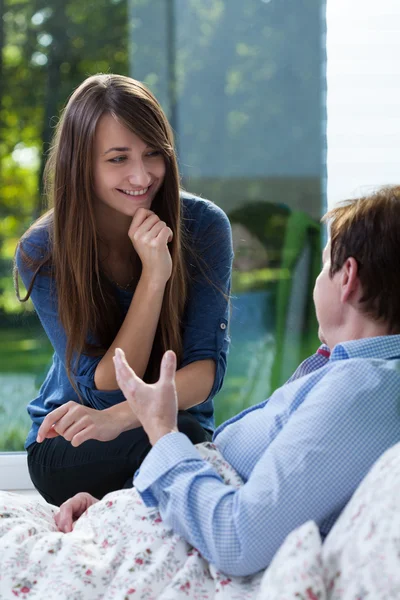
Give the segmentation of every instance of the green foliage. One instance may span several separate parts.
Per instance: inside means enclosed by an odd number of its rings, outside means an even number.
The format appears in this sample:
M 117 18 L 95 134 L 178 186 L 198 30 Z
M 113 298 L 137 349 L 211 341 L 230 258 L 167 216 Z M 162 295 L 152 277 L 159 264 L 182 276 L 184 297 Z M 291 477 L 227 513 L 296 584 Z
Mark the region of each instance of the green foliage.
M 54 0 L 50 3 L 43 0 L 26 1 L 4 0 L 3 27 L 2 70 L 0 116 L 0 171 L 2 183 L 0 190 L 0 217 L 3 221 L 0 228 L 0 257 L 10 257 L 10 238 L 17 238 L 43 209 L 40 178 L 43 168 L 44 153 L 48 149 L 54 123 L 59 111 L 74 88 L 88 75 L 99 71 L 128 73 L 127 1 L 111 2 L 104 0 L 93 2 L 80 2 L 76 0 Z
M 291 276 L 290 270 L 287 268 L 277 268 L 273 269 L 269 268 L 264 268 L 262 269 L 256 269 L 249 271 L 238 272 L 240 271 L 234 271 L 232 279 L 232 285 L 235 293 L 247 291 L 264 290 L 268 289 L 279 281 L 284 280 L 290 280 Z
M 13 324 L 18 325 L 8 329 L 0 328 L 0 451 L 19 451 L 23 450 L 25 439 L 30 426 L 30 420 L 26 410 L 27 404 L 35 397 L 37 390 L 45 375 L 52 355 L 52 348 L 39 324 L 31 318 L 19 318 Z
M 45 371 L 49 363 L 52 353 L 52 349 L 50 344 L 40 325 L 32 327 L 15 327 L 7 329 L 0 329 L 0 374 L 14 373 L 29 373 L 40 377 Z
M 4 427 L 0 427 L 0 431 L 1 435 L 0 440 L 0 452 L 20 452 L 23 450 L 26 437 L 28 429 L 25 423 L 23 424 L 15 423 L 15 419 L 13 422 Z

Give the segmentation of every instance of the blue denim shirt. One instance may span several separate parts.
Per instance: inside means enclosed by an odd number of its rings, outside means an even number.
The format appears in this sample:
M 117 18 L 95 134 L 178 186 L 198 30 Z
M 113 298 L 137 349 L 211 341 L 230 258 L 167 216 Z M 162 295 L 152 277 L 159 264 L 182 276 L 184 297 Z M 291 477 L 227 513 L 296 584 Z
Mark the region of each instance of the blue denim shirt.
M 220 208 L 208 201 L 185 193 L 181 193 L 183 224 L 188 241 L 200 260 L 200 266 L 188 257 L 188 267 L 190 278 L 187 303 L 182 323 L 183 341 L 183 354 L 179 369 L 198 360 L 213 359 L 216 364 L 216 375 L 209 397 L 202 403 L 189 409 L 203 427 L 211 431 L 214 427 L 213 397 L 221 388 L 226 370 L 229 341 L 228 326 L 229 302 L 233 253 L 231 230 L 228 218 Z M 65 365 L 66 335 L 58 316 L 58 306 L 54 283 L 51 277 L 39 272 L 32 289 L 31 298 L 39 318 L 54 349 L 52 364 L 36 398 L 28 406 L 28 412 L 32 420 L 32 426 L 25 443 L 25 448 L 35 441 L 38 429 L 46 415 L 57 407 L 70 400 L 79 402 L 79 398 L 68 380 Z M 75 380 L 79 391 L 85 404 L 96 409 L 105 409 L 125 400 L 121 390 L 106 391 L 98 390 L 94 382 L 95 369 L 101 358 L 82 355 L 79 360 Z M 46 225 L 40 225 L 21 241 L 24 252 L 32 256 L 43 256 L 49 242 L 49 233 Z M 116 288 L 116 293 L 124 315 L 126 315 L 134 293 Z M 32 274 L 24 265 L 18 248 L 16 256 L 16 263 L 24 285 L 28 288 Z

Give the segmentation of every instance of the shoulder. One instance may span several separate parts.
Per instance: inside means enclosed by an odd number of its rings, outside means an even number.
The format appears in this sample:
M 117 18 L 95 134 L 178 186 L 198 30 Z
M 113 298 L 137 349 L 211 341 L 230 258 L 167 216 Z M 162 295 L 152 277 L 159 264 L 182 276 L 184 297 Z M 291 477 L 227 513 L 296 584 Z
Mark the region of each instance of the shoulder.
M 193 235 L 203 235 L 207 230 L 219 233 L 230 233 L 231 229 L 229 220 L 225 212 L 218 206 L 209 200 L 196 196 L 182 190 L 181 195 L 182 217 L 185 228 Z
M 400 361 L 377 358 L 350 358 L 345 360 L 330 361 L 326 366 L 310 376 L 310 395 L 319 398 L 323 398 L 323 404 L 335 406 L 345 403 L 345 405 L 364 406 L 369 402 L 376 402 L 388 390 L 397 396 L 400 392 Z
M 29 253 L 29 248 L 36 248 L 45 251 L 49 251 L 50 241 L 50 234 L 52 226 L 52 213 L 47 213 L 34 223 L 31 226 L 21 237 L 19 245 L 21 245 L 25 251 Z
M 39 261 L 45 258 L 49 253 L 51 245 L 50 239 L 51 223 L 51 215 L 46 215 L 34 223 L 20 239 L 16 249 L 15 259 L 18 269 L 24 268 L 26 259 L 29 261 Z
M 400 378 L 400 360 L 396 359 L 382 358 L 373 356 L 373 350 L 371 347 L 371 356 L 367 357 L 352 357 L 342 360 L 338 360 L 330 361 L 331 367 L 331 376 L 337 377 L 341 375 L 343 379 L 350 379 L 354 377 L 357 379 L 363 379 L 365 375 L 369 375 L 369 379 L 374 383 L 374 377 L 379 376 L 385 377 L 388 373 L 392 373 Z

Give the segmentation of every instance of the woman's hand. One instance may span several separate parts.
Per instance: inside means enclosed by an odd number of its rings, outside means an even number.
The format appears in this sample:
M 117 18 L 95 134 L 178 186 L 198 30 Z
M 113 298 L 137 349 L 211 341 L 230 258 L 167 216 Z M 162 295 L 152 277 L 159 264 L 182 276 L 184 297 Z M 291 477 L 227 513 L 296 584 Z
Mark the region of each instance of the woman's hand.
M 67 533 L 72 531 L 74 522 L 92 505 L 98 502 L 98 500 L 88 493 L 82 492 L 77 494 L 62 504 L 59 511 L 54 518 L 59 531 Z
M 76 447 L 89 439 L 93 439 L 105 442 L 115 439 L 122 431 L 120 423 L 115 419 L 109 417 L 108 409 L 101 411 L 84 406 L 73 401 L 69 401 L 47 415 L 39 428 L 36 441 L 40 443 L 47 438 L 53 438 L 60 435 L 70 442 L 72 446 Z
M 172 230 L 152 211 L 144 208 L 139 208 L 135 214 L 128 232 L 128 235 L 142 263 L 142 275 L 154 280 L 165 284 L 171 276 L 172 268 L 172 259 L 168 247 L 168 243 L 172 240 L 173 234 Z
M 146 384 L 139 378 L 129 366 L 121 349 L 117 347 L 114 360 L 117 382 L 135 415 L 141 423 L 149 438 L 151 444 L 153 445 L 164 435 L 177 430 L 177 418 L 178 404 L 175 383 L 176 357 L 173 351 L 167 351 L 164 355 L 161 363 L 160 378 L 156 384 Z

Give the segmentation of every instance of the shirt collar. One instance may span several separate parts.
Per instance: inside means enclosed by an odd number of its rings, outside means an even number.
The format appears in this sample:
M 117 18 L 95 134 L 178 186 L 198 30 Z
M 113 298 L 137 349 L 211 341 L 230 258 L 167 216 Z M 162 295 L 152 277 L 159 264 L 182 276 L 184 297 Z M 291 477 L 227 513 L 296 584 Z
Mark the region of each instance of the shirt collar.
M 330 360 L 340 360 L 352 358 L 370 358 L 387 359 L 400 358 L 400 335 L 388 335 L 369 338 L 365 338 L 344 342 L 336 345 L 332 351 Z

